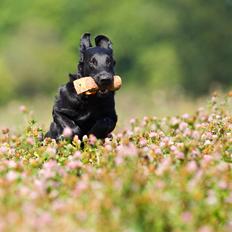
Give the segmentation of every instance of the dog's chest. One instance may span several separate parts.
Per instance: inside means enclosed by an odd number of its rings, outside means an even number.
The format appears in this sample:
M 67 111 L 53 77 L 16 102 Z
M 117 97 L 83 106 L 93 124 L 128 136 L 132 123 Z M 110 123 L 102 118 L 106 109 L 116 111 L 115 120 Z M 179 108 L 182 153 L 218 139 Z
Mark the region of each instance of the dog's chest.
M 78 113 L 75 121 L 76 121 L 79 123 L 85 123 L 88 121 L 95 121 L 103 117 L 107 112 L 112 110 L 113 105 L 110 99 L 89 99 L 89 100 L 84 102 L 76 109 Z

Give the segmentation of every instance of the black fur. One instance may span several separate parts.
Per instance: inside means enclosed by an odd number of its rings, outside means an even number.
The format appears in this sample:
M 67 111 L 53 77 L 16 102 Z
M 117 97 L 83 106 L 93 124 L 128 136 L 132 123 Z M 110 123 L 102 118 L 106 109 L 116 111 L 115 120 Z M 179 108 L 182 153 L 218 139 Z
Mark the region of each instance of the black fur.
M 93 134 L 98 138 L 104 138 L 108 136 L 110 132 L 112 132 L 116 125 L 117 117 L 115 110 L 114 92 L 106 91 L 105 90 L 113 81 L 115 61 L 114 61 L 113 56 L 112 43 L 106 36 L 100 35 L 95 38 L 96 47 L 92 47 L 89 33 L 85 33 L 81 38 L 80 47 L 80 60 L 78 66 L 78 70 L 76 74 L 70 74 L 70 79 L 68 83 L 61 87 L 60 86 L 58 97 L 57 95 L 53 109 L 53 121 L 50 126 L 50 129 L 45 136 L 57 139 L 61 138 L 65 127 L 71 128 L 72 132 L 72 137 L 77 134 L 80 139 L 85 135 Z M 74 88 L 73 81 L 84 76 L 91 76 L 102 90 L 93 95 L 77 94 Z

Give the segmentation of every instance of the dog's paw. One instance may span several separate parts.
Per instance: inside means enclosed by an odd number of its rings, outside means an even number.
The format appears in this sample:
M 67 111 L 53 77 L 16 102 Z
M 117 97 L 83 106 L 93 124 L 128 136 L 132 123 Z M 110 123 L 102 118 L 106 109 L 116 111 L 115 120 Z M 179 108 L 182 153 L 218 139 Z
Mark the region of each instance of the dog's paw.
M 77 126 L 72 129 L 73 135 L 74 137 L 76 135 L 80 138 L 82 135 L 82 133 L 79 127 L 80 126 Z

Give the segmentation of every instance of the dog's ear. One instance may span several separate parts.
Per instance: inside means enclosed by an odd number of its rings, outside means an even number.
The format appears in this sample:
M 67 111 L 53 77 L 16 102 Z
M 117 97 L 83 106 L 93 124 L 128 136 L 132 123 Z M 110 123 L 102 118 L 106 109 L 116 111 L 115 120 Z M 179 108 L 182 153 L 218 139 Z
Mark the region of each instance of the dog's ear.
M 79 62 L 77 66 L 77 74 L 78 76 L 82 76 L 83 74 L 83 70 L 84 54 L 85 50 L 89 48 L 90 47 L 92 47 L 91 40 L 91 34 L 89 33 L 85 33 L 81 36 L 80 45 L 80 58 Z M 72 79 L 72 78 L 73 77 L 69 78 Z
M 95 37 L 95 42 L 96 46 L 97 46 L 104 48 L 113 50 L 112 49 L 112 43 L 109 38 L 103 35 L 99 35 Z
M 87 48 L 92 47 L 90 38 L 91 34 L 89 33 L 84 33 L 81 38 L 80 43 L 80 61 L 83 62 L 84 56 L 84 52 Z

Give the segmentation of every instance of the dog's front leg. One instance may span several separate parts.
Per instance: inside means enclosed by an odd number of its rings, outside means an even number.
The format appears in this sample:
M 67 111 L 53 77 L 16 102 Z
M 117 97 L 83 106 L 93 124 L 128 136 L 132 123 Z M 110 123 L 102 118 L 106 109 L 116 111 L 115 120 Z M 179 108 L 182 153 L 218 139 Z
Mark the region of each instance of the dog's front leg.
M 72 132 L 70 136 L 71 137 L 72 137 L 77 134 L 80 139 L 83 135 L 79 126 L 75 124 L 75 122 L 68 117 L 62 113 L 54 109 L 53 112 L 53 116 L 55 124 L 56 122 L 58 133 L 58 137 L 61 137 L 65 128 L 69 128 L 73 131 Z
M 112 132 L 116 125 L 117 120 L 113 119 L 109 117 L 105 117 L 105 118 L 98 120 L 90 130 L 88 133 L 88 134 L 92 134 L 96 136 L 98 138 L 106 138 L 110 132 Z

